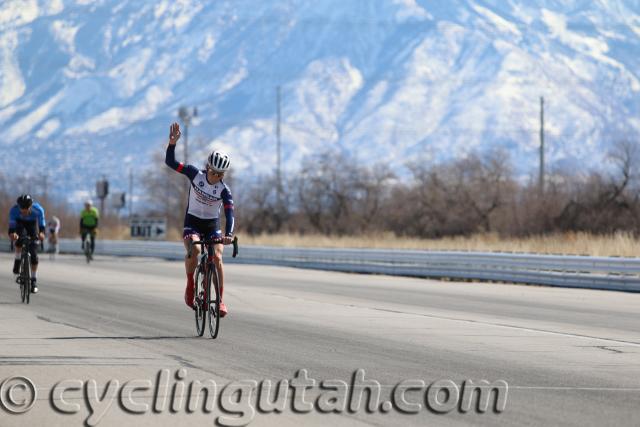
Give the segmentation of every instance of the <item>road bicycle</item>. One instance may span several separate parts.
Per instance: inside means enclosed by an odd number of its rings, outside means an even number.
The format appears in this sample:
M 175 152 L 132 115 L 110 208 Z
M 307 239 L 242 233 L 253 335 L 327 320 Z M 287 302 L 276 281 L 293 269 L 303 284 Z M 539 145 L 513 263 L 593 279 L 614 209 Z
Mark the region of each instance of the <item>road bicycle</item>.
M 15 244 L 21 247 L 20 270 L 16 280 L 20 287 L 21 302 L 28 304 L 30 303 L 31 285 L 31 255 L 29 251 L 29 248 L 32 243 L 40 239 L 36 237 L 30 236 L 21 236 Z M 41 249 L 43 245 L 40 241 Z
M 84 233 L 83 244 L 82 243 L 83 248 L 84 256 L 85 254 L 87 264 L 89 264 L 93 259 L 93 254 L 91 250 L 91 238 L 93 234 L 94 236 L 95 231 L 90 231 L 88 230 L 83 232 Z
M 195 292 L 194 307 L 197 336 L 203 336 L 206 324 L 208 319 L 209 330 L 211 338 L 215 339 L 218 335 L 220 324 L 220 306 L 221 300 L 218 271 L 213 260 L 213 245 L 221 243 L 217 240 L 212 239 L 201 241 L 190 241 L 188 251 L 188 256 L 190 257 L 194 245 L 201 245 L 201 251 L 195 277 Z M 233 248 L 233 255 L 234 259 L 238 253 L 238 240 L 235 236 L 232 242 Z

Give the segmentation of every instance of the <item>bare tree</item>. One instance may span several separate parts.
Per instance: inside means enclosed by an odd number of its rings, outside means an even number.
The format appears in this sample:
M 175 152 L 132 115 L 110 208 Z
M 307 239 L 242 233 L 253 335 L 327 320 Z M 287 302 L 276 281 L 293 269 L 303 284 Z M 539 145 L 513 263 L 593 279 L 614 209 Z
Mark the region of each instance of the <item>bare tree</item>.
M 293 185 L 297 204 L 309 223 L 315 230 L 324 234 L 353 234 L 370 230 L 380 223 L 377 218 L 383 206 L 382 199 L 388 196 L 387 183 L 393 176 L 386 166 L 375 166 L 369 169 L 359 165 L 350 157 L 338 152 L 327 151 L 327 152 L 305 159 L 299 175 Z
M 625 229 L 637 232 L 639 228 L 638 217 L 639 210 L 638 173 L 638 160 L 640 160 L 640 148 L 637 142 L 630 140 L 621 140 L 616 142 L 609 153 L 608 158 L 613 166 L 613 170 L 608 177 L 598 172 L 592 172 L 584 182 L 570 195 L 565 207 L 556 220 L 556 224 L 562 229 L 591 231 L 599 233 Z
M 445 235 L 469 234 L 480 231 L 489 232 L 495 229 L 493 221 L 500 209 L 506 209 L 507 201 L 515 191 L 516 185 L 511 177 L 512 173 L 508 157 L 504 152 L 494 151 L 482 156 L 473 154 L 464 159 L 450 163 L 431 166 L 423 163 L 412 163 L 409 167 L 413 175 L 413 184 L 399 192 L 403 198 L 402 202 L 406 216 L 398 220 L 407 233 L 425 237 L 439 237 Z
M 511 179 L 512 172 L 508 156 L 505 151 L 492 151 L 482 157 L 473 155 L 459 162 L 454 165 L 458 179 L 456 186 L 459 191 L 462 205 L 471 209 L 474 213 L 481 231 L 488 232 L 493 231 L 491 217 L 494 212 L 505 204 L 505 191 L 514 184 Z
M 246 180 L 240 183 L 242 190 L 241 196 L 237 198 L 237 204 L 236 215 L 242 218 L 241 224 L 243 224 L 244 229 L 251 234 L 270 233 L 275 233 L 280 232 L 288 221 L 291 213 L 288 207 L 290 202 L 289 192 L 287 190 L 288 185 L 283 182 L 283 195 L 281 200 L 278 200 L 277 187 L 277 176 L 275 174 L 260 176 L 250 181 Z

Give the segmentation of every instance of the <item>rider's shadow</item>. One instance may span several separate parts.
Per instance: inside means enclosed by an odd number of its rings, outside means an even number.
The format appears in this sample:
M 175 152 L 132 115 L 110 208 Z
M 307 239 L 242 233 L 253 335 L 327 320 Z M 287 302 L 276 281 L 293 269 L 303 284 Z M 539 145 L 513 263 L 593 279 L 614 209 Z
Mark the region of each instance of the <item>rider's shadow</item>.
M 137 335 L 135 336 L 82 336 L 60 337 L 49 337 L 44 339 L 55 340 L 160 340 L 183 339 L 202 339 L 198 337 L 188 336 L 141 336 Z

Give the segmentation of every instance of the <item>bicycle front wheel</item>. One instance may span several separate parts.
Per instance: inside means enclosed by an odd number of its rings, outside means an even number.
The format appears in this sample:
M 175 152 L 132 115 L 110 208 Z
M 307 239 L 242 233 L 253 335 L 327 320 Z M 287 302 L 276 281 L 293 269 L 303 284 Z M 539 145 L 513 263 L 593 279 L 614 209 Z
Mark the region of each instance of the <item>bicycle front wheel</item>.
M 207 309 L 206 311 L 205 304 L 206 274 L 202 271 L 201 266 L 198 266 L 195 276 L 195 298 L 194 303 L 195 311 L 196 332 L 198 336 L 203 336 L 205 328 L 205 324 Z
M 91 260 L 91 251 L 90 240 L 88 239 L 86 239 L 84 245 L 84 250 L 87 264 L 89 264 Z
M 22 264 L 22 269 L 21 273 L 22 281 L 21 285 L 22 289 L 23 296 L 23 300 L 26 304 L 30 304 L 31 284 L 31 273 L 30 258 L 28 254 L 23 257 Z
M 212 339 L 217 338 L 219 330 L 220 320 L 220 309 L 219 311 L 220 303 L 219 280 L 216 267 L 211 262 L 209 271 L 207 275 L 208 279 L 209 293 L 208 291 L 209 299 L 209 307 L 208 314 L 210 335 Z
M 21 298 L 21 302 L 24 303 L 26 302 L 27 294 L 27 287 L 25 283 L 26 281 L 23 273 L 24 265 L 24 260 L 21 264 L 20 269 L 20 273 L 18 277 L 18 280 Z

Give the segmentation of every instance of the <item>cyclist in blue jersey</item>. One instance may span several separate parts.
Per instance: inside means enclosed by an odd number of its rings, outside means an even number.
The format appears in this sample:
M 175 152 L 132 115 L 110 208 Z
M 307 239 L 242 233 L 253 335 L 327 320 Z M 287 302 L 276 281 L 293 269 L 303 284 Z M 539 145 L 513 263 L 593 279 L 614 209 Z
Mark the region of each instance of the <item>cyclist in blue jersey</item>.
M 166 152 L 165 163 L 173 169 L 189 178 L 190 183 L 188 203 L 184 221 L 183 238 L 185 249 L 189 249 L 189 240 L 212 239 L 220 243 L 214 244 L 214 255 L 213 260 L 219 273 L 220 296 L 222 301 L 224 278 L 222 260 L 223 244 L 230 244 L 233 238 L 234 226 L 234 206 L 230 189 L 223 181 L 224 174 L 230 167 L 230 158 L 226 153 L 216 150 L 209 155 L 207 160 L 206 169 L 202 170 L 192 165 L 185 165 L 175 160 L 175 148 L 181 134 L 178 122 L 170 126 L 169 142 Z M 187 281 L 185 292 L 185 302 L 189 307 L 194 308 L 194 275 L 200 250 L 198 246 L 194 244 L 191 256 L 185 255 L 185 266 Z M 221 231 L 219 214 L 223 206 L 226 220 L 224 237 Z M 220 316 L 224 317 L 228 311 L 226 306 L 221 300 L 220 307 Z
M 35 239 L 44 240 L 46 227 L 44 211 L 41 205 L 33 201 L 32 197 L 26 193 L 18 197 L 16 204 L 10 209 L 8 233 L 11 240 L 15 242 L 22 236 L 27 235 Z M 37 282 L 37 271 L 38 265 L 37 242 L 32 242 L 29 247 L 31 258 L 32 273 L 31 276 L 31 293 L 38 293 Z M 19 274 L 21 251 L 21 245 L 16 244 L 15 257 L 13 271 L 14 274 Z

